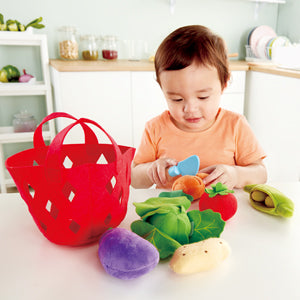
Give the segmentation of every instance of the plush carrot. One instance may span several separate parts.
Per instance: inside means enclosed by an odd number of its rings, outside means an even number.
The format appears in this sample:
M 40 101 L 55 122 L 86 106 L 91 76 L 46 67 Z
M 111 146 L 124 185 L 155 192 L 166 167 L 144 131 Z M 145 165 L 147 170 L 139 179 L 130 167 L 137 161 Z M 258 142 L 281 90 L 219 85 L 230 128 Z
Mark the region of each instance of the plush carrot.
M 205 173 L 199 173 L 195 175 L 185 175 L 180 177 L 175 180 L 172 186 L 172 190 L 181 190 L 185 193 L 191 195 L 193 198 L 193 200 L 197 200 L 201 197 L 205 190 L 205 186 L 202 180 L 203 179 L 207 176 L 209 175 Z

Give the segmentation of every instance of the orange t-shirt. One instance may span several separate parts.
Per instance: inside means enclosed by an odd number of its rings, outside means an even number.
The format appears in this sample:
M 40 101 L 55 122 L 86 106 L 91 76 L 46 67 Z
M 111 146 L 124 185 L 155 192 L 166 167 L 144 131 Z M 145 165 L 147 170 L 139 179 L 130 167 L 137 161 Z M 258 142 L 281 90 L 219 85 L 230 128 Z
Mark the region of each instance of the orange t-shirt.
M 160 115 L 147 122 L 145 128 L 142 138 L 134 159 L 134 164 L 139 164 L 154 161 L 159 158 L 169 157 L 181 161 L 192 155 L 198 155 L 200 159 L 200 169 L 217 164 L 238 165 L 243 166 L 248 165 L 267 156 L 258 142 L 245 117 L 239 114 L 220 108 L 215 122 L 209 129 L 199 132 L 185 132 L 176 127 L 170 118 L 169 111 L 165 111 Z M 170 188 L 169 184 L 164 188 Z

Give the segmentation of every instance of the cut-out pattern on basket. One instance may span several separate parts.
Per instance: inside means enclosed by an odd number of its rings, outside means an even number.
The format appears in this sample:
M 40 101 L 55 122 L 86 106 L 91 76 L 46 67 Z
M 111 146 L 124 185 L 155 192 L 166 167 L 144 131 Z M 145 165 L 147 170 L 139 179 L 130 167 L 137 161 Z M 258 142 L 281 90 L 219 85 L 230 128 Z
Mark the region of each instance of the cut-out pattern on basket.
M 72 168 L 73 164 L 72 160 L 67 156 L 66 156 L 63 162 L 63 166 L 68 169 L 71 168 Z
M 80 229 L 80 225 L 76 222 L 73 220 L 71 220 L 70 225 L 69 227 L 72 232 L 76 234 L 79 230 Z
M 50 214 L 52 218 L 53 216 L 53 219 L 56 219 L 58 215 L 58 211 L 59 212 L 56 206 L 49 200 L 48 200 L 45 209 L 46 207 L 46 209 Z
M 114 188 L 116 184 L 116 180 L 115 176 L 111 176 L 113 177 L 110 179 L 111 180 L 107 182 L 106 186 L 105 186 L 109 194 L 112 194 Z
M 108 163 L 103 153 L 102 152 L 99 158 L 96 163 L 99 164 L 108 164 Z
M 27 184 L 27 188 L 28 190 L 27 191 L 32 201 L 34 199 L 35 195 L 35 189 L 29 184 Z
M 63 188 L 63 190 L 62 191 L 66 198 L 71 202 L 73 201 L 76 194 L 76 190 L 75 189 L 71 184 L 67 182 Z
M 110 222 L 112 218 L 111 214 L 109 213 L 105 219 L 104 222 L 105 225 L 109 225 Z

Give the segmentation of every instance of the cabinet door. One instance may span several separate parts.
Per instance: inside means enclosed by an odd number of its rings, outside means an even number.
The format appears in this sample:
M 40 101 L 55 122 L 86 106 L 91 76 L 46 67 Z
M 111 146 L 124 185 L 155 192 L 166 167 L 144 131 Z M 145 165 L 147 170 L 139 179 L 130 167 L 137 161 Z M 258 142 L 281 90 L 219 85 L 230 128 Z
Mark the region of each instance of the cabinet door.
M 132 72 L 132 100 L 133 122 L 133 143 L 134 147 L 138 147 L 146 122 L 152 118 L 158 115 L 167 109 L 166 101 L 162 92 L 155 78 L 155 73 L 147 71 L 148 72 Z
M 267 154 L 265 161 L 268 171 L 270 181 L 298 181 L 300 174 L 300 141 L 299 137 L 300 123 L 299 113 L 300 109 L 300 79 L 293 78 L 250 71 L 247 77 L 247 91 L 245 111 L 247 119 Z
M 242 114 L 244 114 L 244 104 L 245 88 L 245 84 L 246 72 L 244 71 L 235 71 L 231 72 L 231 78 L 221 98 L 221 101 L 220 106 L 226 109 Z
M 132 134 L 131 92 L 130 77 L 130 72 L 59 72 L 51 67 L 55 96 L 56 111 L 64 111 L 78 118 L 83 117 L 91 119 L 100 124 L 115 140 L 120 145 L 133 145 Z M 67 140 L 73 142 L 77 139 L 82 139 L 82 133 L 80 128 L 74 128 L 70 134 Z M 60 130 L 70 123 L 66 120 L 58 121 L 58 129 Z M 104 142 L 100 139 L 99 142 Z M 103 141 L 107 143 L 107 140 Z

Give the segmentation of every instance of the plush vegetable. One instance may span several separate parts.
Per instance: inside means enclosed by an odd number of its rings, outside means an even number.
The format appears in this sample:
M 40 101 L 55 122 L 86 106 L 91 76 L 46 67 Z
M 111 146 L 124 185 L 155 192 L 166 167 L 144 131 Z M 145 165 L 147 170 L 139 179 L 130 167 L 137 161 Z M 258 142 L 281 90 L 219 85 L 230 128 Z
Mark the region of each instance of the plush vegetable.
M 190 206 L 190 202 L 187 197 L 181 196 L 183 197 L 162 198 L 164 197 L 155 198 L 151 198 L 143 203 L 134 203 L 136 210 L 137 214 L 145 221 L 153 226 L 160 231 L 163 232 L 180 243 L 184 244 L 188 243 L 189 239 L 189 235 L 191 231 L 191 225 L 188 217 L 186 211 Z
M 182 245 L 193 242 L 197 242 L 210 237 L 219 237 L 224 228 L 225 224 L 219 213 L 215 213 L 211 210 L 201 212 L 198 210 L 187 211 L 191 203 L 187 196 L 181 196 L 182 191 L 175 191 L 180 195 L 174 198 L 172 192 L 168 193 L 164 192 L 155 198 L 151 198 L 141 203 L 134 203 L 137 214 L 143 219 L 135 221 L 131 224 L 131 230 L 149 241 L 158 249 L 161 259 L 165 259 L 174 253 L 174 251 Z
M 169 264 L 171 269 L 175 272 L 179 274 L 192 274 L 197 272 L 206 271 L 216 267 L 224 260 L 228 257 L 231 251 L 229 245 L 225 240 L 218 238 L 210 238 L 205 240 L 187 245 L 182 246 L 176 250 Z
M 209 175 L 205 173 L 199 173 L 194 176 L 192 175 L 185 175 L 180 177 L 175 180 L 172 186 L 172 190 L 181 190 L 185 193 L 191 195 L 193 198 L 193 200 L 197 200 L 201 197 L 205 190 L 205 186 L 202 180 L 204 178 Z
M 20 72 L 19 72 L 18 68 L 12 65 L 7 65 L 1 69 L 1 70 L 0 76 L 1 82 L 16 82 L 18 81 L 20 76 Z
M 28 82 L 33 78 L 35 77 L 29 74 L 27 74 L 25 69 L 23 69 L 23 76 L 22 74 L 19 78 L 19 82 L 23 82 L 24 83 Z
M 244 187 L 244 190 L 250 194 L 250 202 L 251 206 L 258 210 L 272 215 L 286 217 L 292 217 L 294 209 L 294 204 L 292 200 L 287 197 L 281 192 L 273 187 L 263 184 L 259 184 L 255 185 L 248 185 Z
M 207 209 L 211 209 L 216 212 L 220 213 L 223 220 L 226 221 L 232 217 L 233 217 L 237 210 L 237 201 L 234 195 L 233 196 L 234 190 L 228 190 L 227 187 L 219 182 L 215 185 L 212 185 L 212 189 L 205 189 L 205 193 L 201 197 L 199 201 L 199 210 L 202 211 Z
M 101 263 L 107 273 L 117 278 L 127 280 L 139 277 L 151 271 L 159 263 L 159 254 L 156 248 L 150 243 L 136 234 L 123 228 L 115 228 L 108 231 L 100 238 L 98 254 Z

